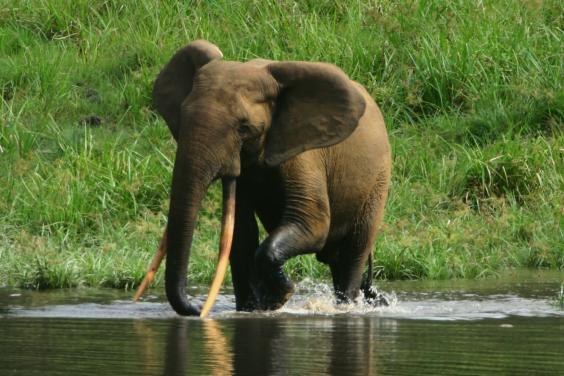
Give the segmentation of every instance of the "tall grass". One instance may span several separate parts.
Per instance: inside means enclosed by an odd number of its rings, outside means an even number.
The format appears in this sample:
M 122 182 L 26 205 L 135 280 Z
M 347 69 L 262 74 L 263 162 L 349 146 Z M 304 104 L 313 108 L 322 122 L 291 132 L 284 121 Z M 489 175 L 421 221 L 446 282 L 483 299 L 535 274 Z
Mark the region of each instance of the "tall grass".
M 560 290 L 555 297 L 552 298 L 551 303 L 553 306 L 558 308 L 562 310 L 564 310 L 564 284 L 562 284 L 560 288 Z
M 564 172 L 563 9 L 560 1 L 387 1 L 224 1 L 153 2 L 21 0 L 0 0 L 0 283 L 35 288 L 93 285 L 130 287 L 138 283 L 165 227 L 172 162 L 175 146 L 164 124 L 151 107 L 150 93 L 153 78 L 174 51 L 189 41 L 203 37 L 218 45 L 228 60 L 243 60 L 260 57 L 278 60 L 315 60 L 333 62 L 367 87 L 384 112 L 394 151 L 393 181 L 384 227 L 374 253 L 379 278 L 424 278 L 483 277 L 509 267 L 564 268 Z M 202 209 L 189 273 L 193 281 L 208 281 L 213 271 L 218 231 L 219 195 L 217 187 L 211 190 Z M 328 277 L 328 271 L 310 256 L 291 260 L 287 268 L 292 276 Z

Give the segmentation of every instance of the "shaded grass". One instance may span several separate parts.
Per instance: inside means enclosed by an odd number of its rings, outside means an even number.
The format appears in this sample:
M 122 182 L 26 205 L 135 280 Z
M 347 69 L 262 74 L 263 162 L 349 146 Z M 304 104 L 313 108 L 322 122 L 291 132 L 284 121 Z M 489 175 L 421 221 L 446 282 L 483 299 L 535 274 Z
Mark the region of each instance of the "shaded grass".
M 174 144 L 162 120 L 152 110 L 150 96 L 152 81 L 161 67 L 178 47 L 196 38 L 205 38 L 219 45 L 227 59 L 242 60 L 258 57 L 280 60 L 315 60 L 333 62 L 367 87 L 384 112 L 394 151 L 393 183 L 383 231 L 376 246 L 376 270 L 378 278 L 481 278 L 508 267 L 564 267 L 564 158 L 562 68 L 563 13 L 560 1 L 341 1 L 150 2 L 143 0 L 131 5 L 116 1 L 4 1 L 0 2 L 0 284 L 39 288 L 87 285 L 128 288 L 138 283 L 156 248 L 166 221 Z M 212 187 L 204 204 L 195 238 L 189 274 L 192 281 L 207 282 L 213 273 L 219 227 L 219 189 Z M 286 268 L 293 277 L 328 278 L 328 270 L 311 256 L 291 260 Z

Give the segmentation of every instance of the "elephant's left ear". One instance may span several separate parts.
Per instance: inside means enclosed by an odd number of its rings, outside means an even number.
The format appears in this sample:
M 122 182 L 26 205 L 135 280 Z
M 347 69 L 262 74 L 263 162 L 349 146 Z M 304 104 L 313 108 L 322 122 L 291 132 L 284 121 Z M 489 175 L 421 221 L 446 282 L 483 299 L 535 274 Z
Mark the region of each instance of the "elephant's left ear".
M 346 138 L 353 132 L 365 110 L 366 105 L 362 96 L 347 75 L 334 65 L 324 63 L 296 62 L 272 63 L 266 67 L 279 84 L 280 89 L 270 130 L 268 131 L 265 150 L 265 160 L 268 165 L 277 165 L 293 157 L 302 152 L 310 149 L 330 146 L 340 142 Z

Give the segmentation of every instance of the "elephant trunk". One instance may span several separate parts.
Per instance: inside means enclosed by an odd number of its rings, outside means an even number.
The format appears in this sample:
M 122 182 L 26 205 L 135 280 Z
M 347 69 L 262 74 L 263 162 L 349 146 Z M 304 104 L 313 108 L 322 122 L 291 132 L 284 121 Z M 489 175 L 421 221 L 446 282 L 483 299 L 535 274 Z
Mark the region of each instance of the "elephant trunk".
M 179 147 L 177 151 L 172 177 L 172 184 L 167 229 L 167 252 L 165 278 L 165 289 L 167 298 L 171 306 L 178 314 L 186 316 L 200 315 L 200 308 L 190 302 L 186 296 L 186 275 L 188 271 L 188 263 L 190 259 L 190 252 L 199 210 L 206 192 L 213 178 L 213 171 L 205 166 L 196 166 L 195 161 L 190 161 L 188 157 L 189 153 Z
M 168 301 L 176 312 L 181 315 L 199 315 L 200 309 L 188 301 L 186 294 L 186 278 L 194 230 L 197 222 L 198 212 L 207 188 L 208 184 L 200 182 L 191 186 L 187 189 L 183 189 L 184 184 L 185 177 L 177 177 L 182 174 L 177 172 L 178 161 L 176 162 L 173 177 L 173 183 L 167 229 L 167 252 L 165 276 L 165 289 Z
M 178 151 L 174 167 L 167 233 L 167 251 L 165 281 L 165 289 L 168 301 L 174 310 L 181 315 L 200 315 L 200 307 L 190 302 L 186 295 L 186 279 L 193 236 L 199 211 L 202 201 L 215 173 L 214 171 L 204 167 L 194 167 L 192 161 L 185 157 L 185 153 Z M 224 208 L 229 207 L 234 207 L 234 192 L 235 188 L 234 179 L 228 178 L 223 180 L 224 190 L 224 199 L 231 203 L 230 205 L 224 204 Z M 233 229 L 222 228 L 222 234 L 227 233 L 232 237 Z M 223 226 L 226 222 L 225 216 L 234 216 L 234 212 L 224 214 Z M 227 243 L 230 249 L 231 240 L 227 241 L 222 240 L 223 243 Z M 216 274 L 224 275 L 225 271 L 218 270 Z M 219 252 L 228 255 L 229 249 Z M 224 270 L 227 265 L 224 261 Z

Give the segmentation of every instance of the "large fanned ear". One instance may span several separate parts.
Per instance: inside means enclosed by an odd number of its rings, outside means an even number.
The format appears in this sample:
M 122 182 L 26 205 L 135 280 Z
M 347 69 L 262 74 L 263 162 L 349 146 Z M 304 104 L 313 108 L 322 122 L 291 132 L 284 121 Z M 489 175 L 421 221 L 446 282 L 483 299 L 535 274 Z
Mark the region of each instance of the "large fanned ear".
M 324 63 L 296 62 L 278 62 L 268 65 L 267 69 L 280 85 L 280 91 L 278 96 L 271 126 L 267 135 L 265 151 L 265 160 L 268 165 L 277 165 L 304 151 L 315 148 L 326 147 L 340 142 L 346 138 L 353 132 L 365 110 L 365 101 L 346 74 L 333 65 Z
M 223 55 L 217 46 L 204 40 L 197 40 L 178 50 L 158 75 L 153 88 L 153 103 L 158 112 L 162 115 L 175 139 L 178 139 L 180 115 L 180 106 L 191 91 L 194 77 L 198 69 L 213 60 L 217 59 L 221 59 Z

